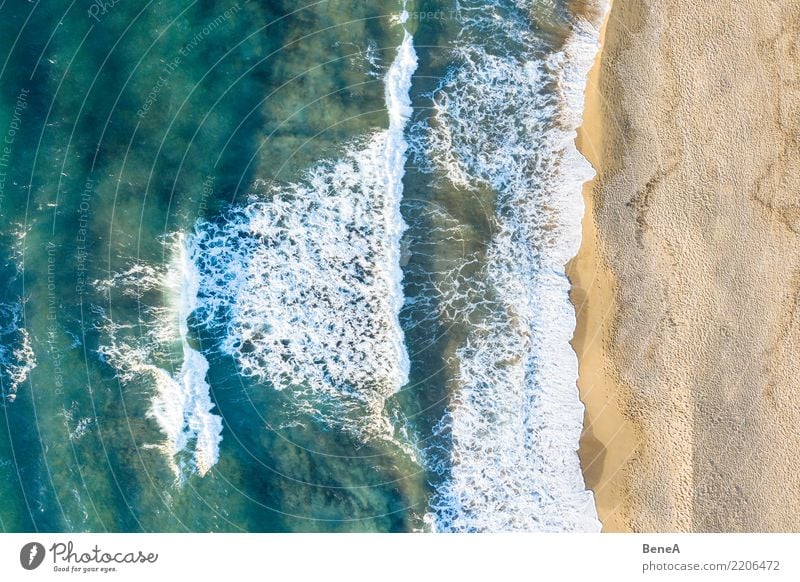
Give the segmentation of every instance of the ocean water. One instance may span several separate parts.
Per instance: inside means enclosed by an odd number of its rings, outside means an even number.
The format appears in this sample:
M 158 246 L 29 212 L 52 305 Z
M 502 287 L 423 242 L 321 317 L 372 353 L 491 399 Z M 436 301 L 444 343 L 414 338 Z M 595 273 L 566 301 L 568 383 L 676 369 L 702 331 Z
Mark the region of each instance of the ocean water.
M 576 387 L 577 360 L 569 344 L 575 324 L 564 267 L 580 244 L 581 185 L 594 174 L 573 144 L 604 5 L 590 1 L 529 0 L 394 2 L 328 0 L 307 4 L 268 0 L 202 2 L 2 3 L 0 91 L 0 253 L 0 531 L 598 531 L 593 495 L 584 486 L 576 452 L 583 414 Z

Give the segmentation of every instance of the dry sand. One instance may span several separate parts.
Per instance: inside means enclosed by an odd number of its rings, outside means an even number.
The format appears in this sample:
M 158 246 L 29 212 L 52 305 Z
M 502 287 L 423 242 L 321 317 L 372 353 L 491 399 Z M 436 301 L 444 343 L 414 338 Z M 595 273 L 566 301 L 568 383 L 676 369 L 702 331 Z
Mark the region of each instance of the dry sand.
M 574 344 L 581 361 L 580 390 L 586 406 L 586 429 L 580 452 L 587 483 L 596 493 L 599 515 L 606 531 L 800 531 L 800 214 L 800 0 L 615 0 L 607 25 L 602 57 L 588 88 L 586 117 L 578 145 L 598 170 L 598 177 L 585 191 L 587 207 L 582 250 L 569 267 L 579 322 Z

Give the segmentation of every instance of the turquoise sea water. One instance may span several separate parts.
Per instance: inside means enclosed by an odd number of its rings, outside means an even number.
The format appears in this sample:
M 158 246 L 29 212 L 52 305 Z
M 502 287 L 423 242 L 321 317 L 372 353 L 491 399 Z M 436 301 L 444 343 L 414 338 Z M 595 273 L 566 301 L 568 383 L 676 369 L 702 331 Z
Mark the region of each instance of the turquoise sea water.
M 129 2 L 0 2 L 0 173 L 0 385 L 0 530 L 5 531 L 555 531 L 598 529 L 591 494 L 585 491 L 575 452 L 582 419 L 570 340 L 574 323 L 563 266 L 580 242 L 581 184 L 592 172 L 572 146 L 601 8 L 589 2 L 526 0 L 414 2 L 328 0 L 310 3 L 259 1 Z

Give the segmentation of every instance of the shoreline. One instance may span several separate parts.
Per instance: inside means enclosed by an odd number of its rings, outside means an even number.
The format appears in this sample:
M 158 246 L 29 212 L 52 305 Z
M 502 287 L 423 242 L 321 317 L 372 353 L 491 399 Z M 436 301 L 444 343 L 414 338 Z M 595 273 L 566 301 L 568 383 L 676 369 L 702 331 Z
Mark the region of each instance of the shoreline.
M 584 425 L 578 451 L 586 487 L 594 492 L 596 508 L 603 532 L 631 531 L 628 502 L 625 493 L 624 468 L 633 454 L 637 435 L 633 426 L 622 414 L 623 406 L 621 391 L 611 369 L 611 359 L 605 348 L 609 341 L 616 310 L 613 273 L 606 266 L 601 254 L 595 220 L 595 192 L 603 164 L 603 117 L 600 78 L 608 24 L 615 4 L 611 1 L 600 29 L 600 47 L 587 79 L 582 125 L 577 130 L 576 147 L 597 172 L 596 177 L 584 184 L 582 192 L 585 208 L 582 224 L 582 242 L 578 253 L 567 265 L 567 274 L 571 283 L 570 298 L 576 310 L 576 324 L 572 344 L 579 361 L 578 387 L 581 400 L 585 406 Z

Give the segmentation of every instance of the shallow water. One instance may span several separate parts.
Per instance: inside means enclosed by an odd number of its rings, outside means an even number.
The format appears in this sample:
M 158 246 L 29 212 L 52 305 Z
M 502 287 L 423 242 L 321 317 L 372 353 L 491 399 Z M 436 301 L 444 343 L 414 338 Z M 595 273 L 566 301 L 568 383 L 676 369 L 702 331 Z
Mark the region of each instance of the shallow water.
M 596 33 L 570 3 L 538 1 L 412 3 L 388 2 L 230 2 L 117 4 L 104 10 L 53 4 L 3 5 L 0 131 L 8 127 L 2 163 L 0 309 L 3 405 L 0 416 L 0 526 L 5 531 L 390 531 L 597 530 L 592 497 L 584 489 L 575 451 L 583 417 L 575 386 L 576 362 L 568 343 L 575 323 L 562 266 L 580 242 L 581 184 L 592 172 L 572 146 L 586 72 L 596 49 Z

